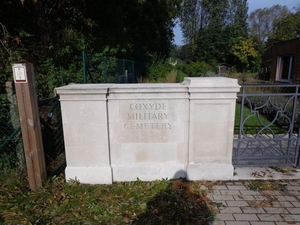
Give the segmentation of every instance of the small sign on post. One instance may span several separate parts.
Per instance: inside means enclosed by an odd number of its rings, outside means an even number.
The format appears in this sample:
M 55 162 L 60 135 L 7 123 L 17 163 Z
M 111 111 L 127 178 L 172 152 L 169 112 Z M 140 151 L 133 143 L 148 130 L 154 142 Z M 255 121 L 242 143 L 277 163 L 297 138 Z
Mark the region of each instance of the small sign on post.
M 13 65 L 13 69 L 14 79 L 15 83 L 27 83 L 27 79 L 26 68 L 23 64 L 15 64 Z
M 30 189 L 35 190 L 42 186 L 42 180 L 46 179 L 46 170 L 44 152 L 42 138 L 37 99 L 34 76 L 34 71 L 32 63 L 15 63 L 12 67 L 15 84 L 15 88 L 17 97 L 18 107 L 21 126 L 22 135 L 24 148 L 26 163 L 29 182 Z

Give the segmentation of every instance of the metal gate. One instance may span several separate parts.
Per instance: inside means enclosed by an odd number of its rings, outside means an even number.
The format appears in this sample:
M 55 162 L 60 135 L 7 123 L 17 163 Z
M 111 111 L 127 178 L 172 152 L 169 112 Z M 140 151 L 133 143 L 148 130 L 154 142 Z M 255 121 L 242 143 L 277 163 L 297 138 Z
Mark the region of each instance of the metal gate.
M 299 166 L 299 143 L 300 139 L 299 134 L 300 108 L 299 99 L 299 85 L 251 85 L 243 84 L 237 100 L 236 110 L 235 131 L 235 137 L 233 143 L 233 166 Z

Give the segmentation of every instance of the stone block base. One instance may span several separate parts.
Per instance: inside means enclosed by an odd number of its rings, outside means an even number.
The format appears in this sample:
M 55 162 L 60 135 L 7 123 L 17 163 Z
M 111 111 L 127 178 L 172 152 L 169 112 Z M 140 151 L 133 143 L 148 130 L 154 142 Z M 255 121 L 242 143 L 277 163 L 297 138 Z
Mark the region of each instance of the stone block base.
M 81 183 L 94 184 L 112 184 L 112 171 L 110 166 L 105 166 L 107 167 L 102 166 L 104 167 L 67 167 L 65 171 L 66 179 L 66 181 L 71 180 L 69 179 L 77 180 Z
M 186 165 L 184 164 L 172 164 L 166 163 L 164 164 L 153 164 L 149 165 L 149 164 L 136 165 L 132 166 L 128 165 L 124 166 L 119 166 L 113 167 L 113 181 L 134 181 L 138 179 L 142 180 L 143 181 L 150 181 L 160 179 L 172 179 L 176 178 L 185 177 L 187 176 L 186 171 Z
M 187 179 L 190 180 L 228 180 L 232 179 L 234 171 L 232 164 L 228 164 L 208 163 L 205 163 L 201 164 L 188 165 L 187 170 Z

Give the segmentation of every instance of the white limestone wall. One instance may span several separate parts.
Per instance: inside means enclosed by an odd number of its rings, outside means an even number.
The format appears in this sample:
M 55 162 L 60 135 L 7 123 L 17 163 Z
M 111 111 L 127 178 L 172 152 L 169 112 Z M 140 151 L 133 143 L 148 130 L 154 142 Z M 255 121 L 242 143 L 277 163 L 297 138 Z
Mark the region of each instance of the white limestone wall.
M 220 179 L 224 180 L 231 179 L 233 175 L 233 168 L 231 163 L 235 106 L 236 94 L 240 88 L 235 79 L 213 77 L 215 78 L 186 78 L 182 84 L 78 84 L 57 88 L 56 92 L 60 95 L 62 110 L 66 154 L 67 158 L 66 179 L 76 179 L 84 183 L 104 183 L 108 184 L 117 181 L 150 180 L 170 178 L 186 177 L 191 180 L 207 179 L 211 180 Z
M 185 177 L 188 158 L 189 106 L 187 86 L 179 84 L 121 84 L 112 86 L 109 90 L 108 101 L 109 135 L 111 159 L 111 165 L 113 169 L 113 181 L 132 181 L 138 178 L 142 180 L 152 180 L 166 178 Z
M 185 78 L 184 83 L 188 86 L 190 95 L 190 110 L 189 149 L 189 159 L 187 171 L 187 177 L 191 180 L 220 180 L 229 179 L 233 175 L 232 156 L 232 149 L 234 126 L 236 95 L 239 90 L 239 87 L 236 80 L 222 77 L 214 78 L 204 77 L 202 78 Z
M 67 180 L 72 179 L 76 179 L 83 183 L 98 184 L 107 184 L 112 183 L 112 173 L 110 163 L 110 158 L 108 138 L 107 105 L 107 98 L 106 100 L 107 91 L 110 85 L 96 84 L 88 84 L 84 85 L 78 84 L 73 84 L 63 87 L 57 88 L 56 91 L 60 97 L 63 126 L 67 168 L 65 172 Z

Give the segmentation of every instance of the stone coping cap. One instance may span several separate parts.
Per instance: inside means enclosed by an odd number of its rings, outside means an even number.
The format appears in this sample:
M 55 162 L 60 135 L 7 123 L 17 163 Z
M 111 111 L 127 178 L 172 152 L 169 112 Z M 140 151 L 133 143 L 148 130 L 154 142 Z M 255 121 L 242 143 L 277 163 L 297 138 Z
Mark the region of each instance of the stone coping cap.
M 204 87 L 213 87 L 213 88 L 217 87 L 221 87 L 232 88 L 232 87 L 239 88 L 238 82 L 237 79 L 224 77 L 185 77 L 183 83 L 183 84 L 188 86 L 189 87 L 195 87 L 199 88 Z
M 109 89 L 109 93 L 113 94 L 122 93 L 164 93 L 169 92 L 167 93 L 174 92 L 178 93 L 183 92 L 187 92 L 187 87 L 184 85 L 180 83 L 144 83 L 142 84 L 118 84 L 112 85 Z
M 231 89 L 229 92 L 237 92 L 240 87 L 238 84 L 237 79 L 222 77 L 186 77 L 182 83 L 145 83 L 123 84 L 105 83 L 107 84 L 70 84 L 66 86 L 55 88 L 55 94 L 91 94 L 95 93 L 104 94 L 109 93 L 113 94 L 122 93 L 162 93 L 169 92 L 178 93 L 187 92 L 187 88 L 192 92 L 222 92 Z
M 226 93 L 230 94 L 236 94 L 240 89 L 240 85 L 238 85 L 237 79 L 222 77 L 187 77 L 189 78 L 185 78 L 183 84 L 187 86 L 190 94 L 194 96 L 198 94 L 208 94 L 206 93 L 215 94 L 222 94 Z
M 88 94 L 99 93 L 106 94 L 108 91 L 109 87 L 113 85 L 114 84 L 69 84 L 69 85 L 56 88 L 54 89 L 55 94 Z
M 83 94 L 112 93 L 110 94 L 117 93 L 155 93 L 176 92 L 178 93 L 187 92 L 187 87 L 181 83 L 149 83 L 145 84 L 145 83 L 141 84 L 137 83 L 138 84 L 115 84 L 112 83 L 108 84 L 70 84 L 66 86 L 55 88 L 55 94 Z

